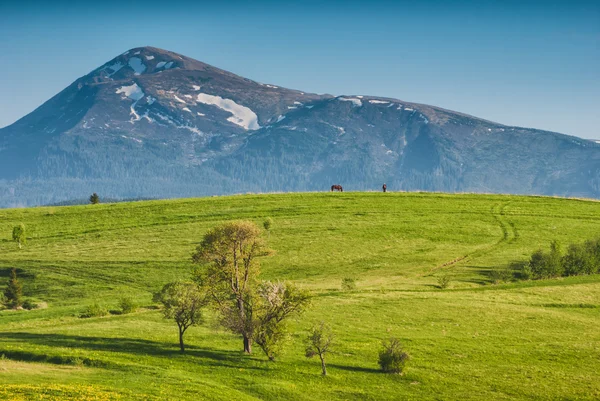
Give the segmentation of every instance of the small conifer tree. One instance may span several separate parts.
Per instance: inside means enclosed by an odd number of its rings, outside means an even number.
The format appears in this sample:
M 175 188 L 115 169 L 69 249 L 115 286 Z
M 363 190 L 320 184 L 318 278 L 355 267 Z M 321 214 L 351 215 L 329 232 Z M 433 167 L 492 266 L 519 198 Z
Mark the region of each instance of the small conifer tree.
M 7 307 L 15 309 L 21 307 L 23 302 L 22 297 L 22 287 L 21 283 L 17 280 L 16 268 L 12 268 L 11 272 L 11 276 L 8 284 L 4 292 L 4 301 Z

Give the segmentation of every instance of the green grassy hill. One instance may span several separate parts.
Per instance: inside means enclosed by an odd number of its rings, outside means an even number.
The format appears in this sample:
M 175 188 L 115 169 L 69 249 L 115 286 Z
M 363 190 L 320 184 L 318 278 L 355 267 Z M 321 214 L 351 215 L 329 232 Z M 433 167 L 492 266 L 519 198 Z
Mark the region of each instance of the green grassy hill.
M 600 275 L 492 285 L 490 271 L 528 258 L 530 253 L 556 239 L 566 244 L 596 237 L 600 231 L 600 202 L 539 197 L 402 193 L 307 193 L 303 194 L 257 195 L 64 207 L 0 210 L 0 285 L 3 289 L 12 267 L 17 267 L 27 297 L 47 304 L 47 308 L 29 311 L 0 311 L 0 399 L 114 399 L 208 399 L 212 400 L 291 399 L 420 399 L 600 399 Z M 226 220 L 249 219 L 259 223 L 269 216 L 275 221 L 268 242 L 277 254 L 262 260 L 262 279 L 287 279 L 315 293 L 312 309 L 292 324 L 293 335 L 279 361 L 269 363 L 257 348 L 251 357 L 241 353 L 241 340 L 217 327 L 210 315 L 208 324 L 190 329 L 186 335 L 189 351 L 181 356 L 178 351 L 176 325 L 164 320 L 151 302 L 152 293 L 168 281 L 190 275 L 192 252 L 207 229 Z M 329 376 L 321 378 L 319 362 L 304 358 L 302 340 L 311 324 L 323 320 L 330 322 L 337 336 L 337 353 L 329 356 Z M 382 340 L 392 336 L 400 337 L 412 358 L 402 376 L 378 373 L 377 354 Z M 131 295 L 144 307 L 134 314 L 84 319 L 77 317 L 87 305 L 97 302 L 115 310 L 121 296 Z M 25 223 L 29 241 L 21 251 L 11 239 L 13 225 Z M 343 277 L 356 278 L 357 290 L 349 292 L 339 289 Z M 452 275 L 450 289 L 437 289 L 439 275 Z

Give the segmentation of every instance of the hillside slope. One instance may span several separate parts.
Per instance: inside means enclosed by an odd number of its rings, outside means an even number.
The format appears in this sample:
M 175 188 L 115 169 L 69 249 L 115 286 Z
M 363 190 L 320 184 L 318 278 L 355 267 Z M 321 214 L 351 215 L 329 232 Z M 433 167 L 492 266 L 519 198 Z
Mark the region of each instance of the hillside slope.
M 0 131 L 0 207 L 45 204 L 86 197 L 92 191 L 111 198 L 156 198 L 273 191 L 322 190 L 337 182 L 355 190 L 378 189 L 385 181 L 391 190 L 465 191 L 556 195 L 600 198 L 600 144 L 555 133 L 502 125 L 436 107 L 377 97 L 316 95 L 253 81 L 172 52 L 150 47 L 130 49 L 78 80 L 27 116 Z
M 600 395 L 599 350 L 600 275 L 491 285 L 490 270 L 524 260 L 533 251 L 555 239 L 564 245 L 598 236 L 600 202 L 535 197 L 479 195 L 348 193 L 253 195 L 65 207 L 0 210 L 0 287 L 5 285 L 11 267 L 16 267 L 27 298 L 47 303 L 47 308 L 31 311 L 0 311 L 0 399 L 44 399 L 313 400 L 317 399 L 370 400 L 418 399 L 422 400 L 597 399 Z M 186 332 L 187 354 L 179 354 L 176 327 L 154 308 L 150 297 L 167 281 L 189 278 L 191 253 L 207 229 L 227 220 L 246 219 L 261 223 L 266 216 L 273 217 L 273 227 L 267 241 L 276 254 L 261 260 L 262 279 L 288 280 L 314 293 L 311 310 L 291 324 L 291 337 L 278 361 L 271 364 L 258 350 L 251 356 L 242 355 L 239 338 L 217 328 L 213 312 L 206 313 L 207 322 Z M 304 358 L 303 339 L 311 325 L 322 320 L 330 324 L 336 335 L 336 353 L 327 356 L 329 376 L 321 378 L 319 362 Z M 382 340 L 391 336 L 399 337 L 412 357 L 403 376 L 379 374 L 376 357 Z M 143 308 L 136 313 L 86 319 L 76 317 L 93 302 L 114 310 L 123 295 L 131 296 Z M 21 251 L 10 238 L 12 226 L 22 222 L 27 226 L 28 243 Z M 345 276 L 356 279 L 356 291 L 342 291 L 339 286 Z M 450 289 L 437 289 L 438 276 L 450 275 Z

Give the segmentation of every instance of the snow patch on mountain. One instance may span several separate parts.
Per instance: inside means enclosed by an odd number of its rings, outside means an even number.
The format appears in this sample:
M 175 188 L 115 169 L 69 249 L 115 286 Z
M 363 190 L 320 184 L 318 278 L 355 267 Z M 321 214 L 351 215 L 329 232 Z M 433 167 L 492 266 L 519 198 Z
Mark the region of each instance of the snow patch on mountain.
M 146 100 L 148 105 L 152 105 L 156 100 L 156 98 L 154 98 L 151 96 L 147 96 L 147 99 Z
M 129 59 L 128 63 L 130 67 L 134 70 L 134 75 L 139 75 L 143 73 L 146 69 L 146 67 L 143 63 L 141 59 L 136 57 L 133 57 Z
M 141 118 L 134 109 L 137 104 L 145 95 L 141 88 L 135 83 L 129 86 L 123 86 L 117 89 L 116 92 L 118 94 L 124 94 L 128 98 L 134 101 L 130 107 L 130 114 L 134 117 L 129 121 L 132 123 L 141 119 Z
M 159 69 L 164 67 L 165 70 L 171 68 L 174 63 L 173 61 L 169 62 L 161 61 L 156 64 L 156 69 Z
M 387 101 L 384 101 L 373 99 L 374 100 L 369 100 L 369 103 L 374 104 L 387 104 L 391 102 Z
M 172 119 L 171 117 L 167 116 L 164 115 L 160 113 L 156 113 L 156 116 L 162 120 L 172 125 L 176 128 L 181 129 L 185 129 L 202 136 L 204 133 L 196 127 L 188 124 L 184 125 L 179 124 Z
M 142 142 L 143 144 L 143 141 L 139 139 L 134 137 L 130 137 L 123 135 L 120 136 L 125 139 L 129 139 L 141 144 Z
M 153 60 L 154 58 L 155 57 L 151 55 L 149 56 L 145 56 L 147 60 Z
M 185 106 L 182 110 L 192 113 L 190 109 L 186 107 Z
M 196 85 L 192 85 L 192 86 L 195 91 L 199 91 L 201 88 L 200 86 Z
M 259 129 L 261 128 L 258 122 L 258 116 L 249 108 L 238 104 L 231 99 L 227 99 L 217 96 L 201 93 L 197 95 L 197 101 L 204 104 L 213 105 L 232 114 L 227 120 L 246 129 L 253 130 Z
M 133 100 L 140 100 L 144 95 L 144 94 L 141 88 L 135 83 L 131 84 L 133 85 L 127 86 L 123 86 L 117 89 L 116 92 L 118 94 L 123 94 L 127 97 Z
M 181 102 L 179 103 L 188 104 L 183 100 L 179 98 L 179 97 L 175 95 L 174 97 L 176 101 Z
M 342 101 L 351 102 L 353 103 L 355 107 L 360 107 L 362 106 L 362 102 L 360 99 L 354 98 L 349 98 L 339 97 L 338 100 Z
M 278 123 L 284 120 L 286 117 L 282 115 L 279 115 L 276 121 L 276 123 Z

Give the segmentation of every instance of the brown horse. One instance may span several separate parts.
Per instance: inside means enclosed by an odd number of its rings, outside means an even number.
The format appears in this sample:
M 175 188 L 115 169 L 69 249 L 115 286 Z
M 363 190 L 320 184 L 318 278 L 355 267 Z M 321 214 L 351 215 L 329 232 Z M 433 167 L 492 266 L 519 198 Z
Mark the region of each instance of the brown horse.
M 336 185 L 332 185 L 331 188 L 332 193 L 335 189 L 336 190 L 340 192 L 343 192 L 343 189 L 341 185 L 337 184 Z

